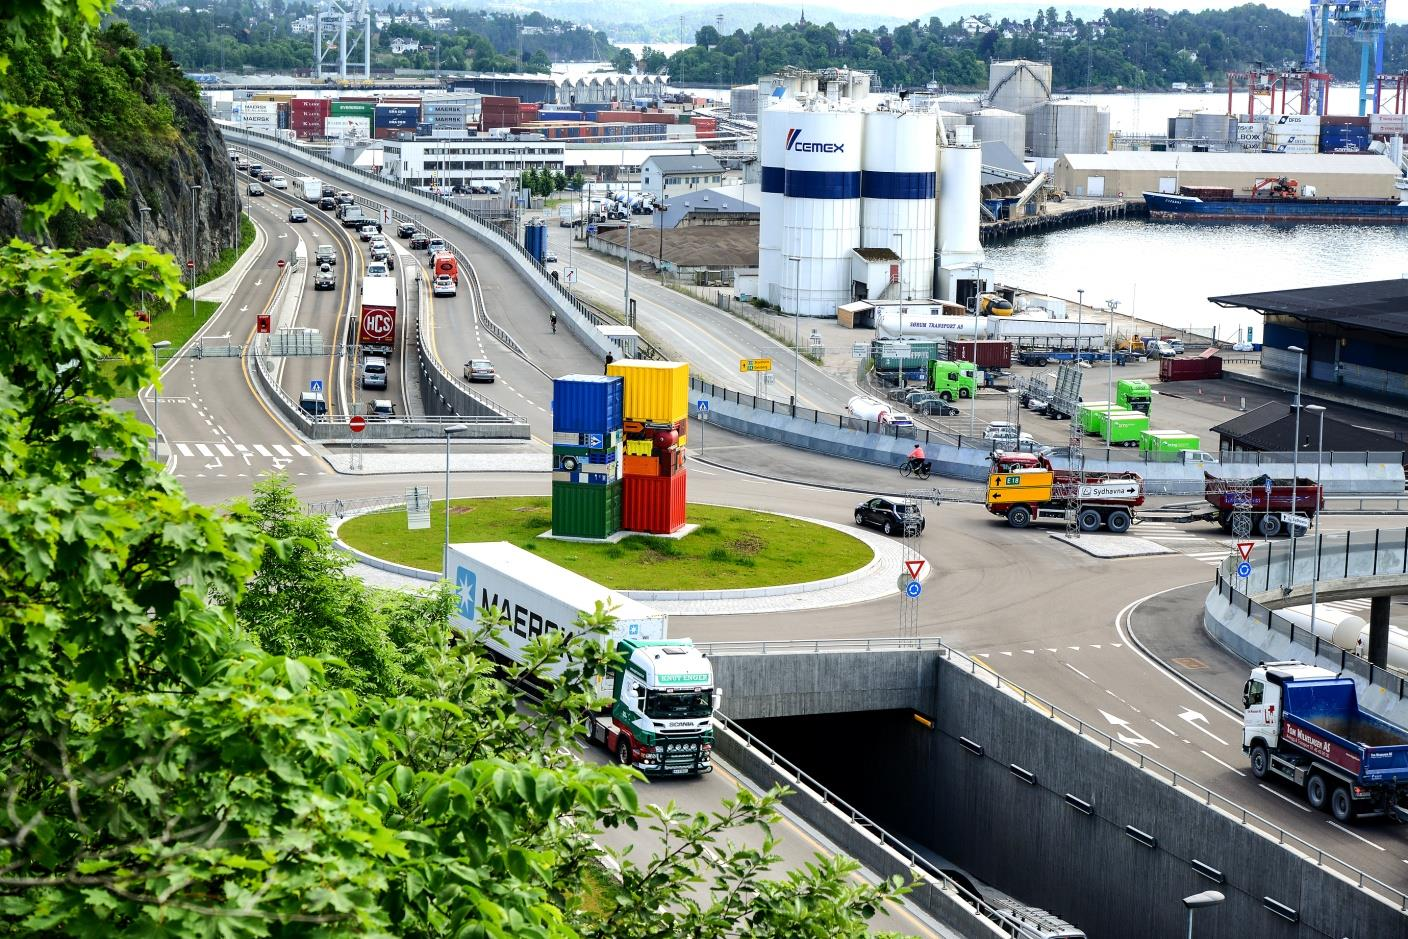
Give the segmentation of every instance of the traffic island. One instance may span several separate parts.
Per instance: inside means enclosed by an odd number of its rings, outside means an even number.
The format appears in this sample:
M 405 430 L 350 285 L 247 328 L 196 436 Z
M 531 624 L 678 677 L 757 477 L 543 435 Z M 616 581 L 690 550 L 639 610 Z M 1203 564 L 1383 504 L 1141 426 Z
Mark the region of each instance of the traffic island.
M 1121 534 L 1102 534 L 1084 533 L 1077 537 L 1060 532 L 1051 532 L 1050 537 L 1065 544 L 1069 545 L 1091 556 L 1103 559 L 1115 559 L 1173 554 L 1178 553 L 1170 548 L 1148 540 Z

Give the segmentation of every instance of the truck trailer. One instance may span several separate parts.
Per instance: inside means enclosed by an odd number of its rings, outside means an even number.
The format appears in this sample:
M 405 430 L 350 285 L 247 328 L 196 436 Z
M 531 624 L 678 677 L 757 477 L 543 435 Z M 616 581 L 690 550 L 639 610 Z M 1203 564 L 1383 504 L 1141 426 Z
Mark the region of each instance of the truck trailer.
M 1408 820 L 1408 731 L 1359 708 L 1355 683 L 1328 670 L 1291 660 L 1256 665 L 1243 688 L 1244 720 L 1243 747 L 1255 778 L 1279 777 L 1302 789 L 1310 806 L 1327 810 L 1343 824 L 1359 816 L 1386 815 L 1400 822 Z
M 1082 532 L 1095 532 L 1103 526 L 1112 533 L 1120 534 L 1128 531 L 1134 520 L 1134 510 L 1144 502 L 1144 487 L 1142 477 L 1132 472 L 1108 473 L 1055 469 L 1045 456 L 1027 453 L 998 453 L 993 456 L 985 503 L 989 512 L 1005 517 L 1013 528 L 1025 528 L 1034 519 L 1065 519 L 1069 511 L 1076 511 L 1076 523 Z
M 590 717 L 584 734 L 610 751 L 622 765 L 632 765 L 647 775 L 670 776 L 694 775 L 712 772 L 713 713 L 720 703 L 710 661 L 687 639 L 667 639 L 668 616 L 507 542 L 450 544 L 445 568 L 453 574 L 460 599 L 451 624 L 465 632 L 477 627 L 481 609 L 500 610 L 509 623 L 487 646 L 510 662 L 523 663 L 528 642 L 549 631 L 578 634 L 577 618 L 604 608 L 616 619 L 607 638 L 625 660 L 610 674 L 610 686 L 596 689 L 599 696 L 611 698 L 609 711 Z
M 1238 515 L 1248 516 L 1256 532 L 1267 538 L 1279 535 L 1286 526 L 1280 515 L 1294 511 L 1308 519 L 1307 528 L 1313 523 L 1314 516 L 1323 508 L 1323 493 L 1320 486 L 1312 479 L 1273 479 L 1266 474 L 1249 480 L 1230 480 L 1204 471 L 1205 485 L 1205 499 L 1215 510 L 1203 517 L 1216 521 L 1225 532 L 1233 531 Z
M 395 277 L 365 277 L 362 283 L 360 312 L 358 322 L 358 340 L 364 354 L 387 355 L 394 349 L 396 334 L 397 299 L 397 282 Z

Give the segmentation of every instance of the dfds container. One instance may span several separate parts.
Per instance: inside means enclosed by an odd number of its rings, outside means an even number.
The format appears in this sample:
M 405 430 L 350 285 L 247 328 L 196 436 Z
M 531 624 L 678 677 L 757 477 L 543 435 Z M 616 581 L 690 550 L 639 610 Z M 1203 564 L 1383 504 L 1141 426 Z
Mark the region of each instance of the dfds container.
M 583 485 L 555 481 L 552 486 L 552 530 L 556 536 L 603 539 L 622 529 L 623 517 L 623 481 L 604 485 Z M 542 585 L 545 590 L 550 585 Z
M 669 534 L 679 530 L 685 523 L 687 474 L 682 472 L 672 476 L 651 477 L 645 476 L 627 476 L 622 479 L 622 527 L 628 530 L 660 534 Z
M 623 415 L 626 420 L 655 424 L 675 424 L 688 416 L 689 379 L 687 363 L 632 359 L 614 362 L 607 367 L 607 374 L 623 378 L 625 384 L 624 391 Z
M 1141 434 L 1139 445 L 1141 451 L 1161 453 L 1200 449 L 1201 443 L 1198 436 L 1177 430 L 1150 430 Z
M 599 435 L 604 439 L 620 432 L 623 420 L 623 379 L 617 376 L 603 375 L 571 375 L 554 379 L 552 407 L 554 442 L 559 434 Z

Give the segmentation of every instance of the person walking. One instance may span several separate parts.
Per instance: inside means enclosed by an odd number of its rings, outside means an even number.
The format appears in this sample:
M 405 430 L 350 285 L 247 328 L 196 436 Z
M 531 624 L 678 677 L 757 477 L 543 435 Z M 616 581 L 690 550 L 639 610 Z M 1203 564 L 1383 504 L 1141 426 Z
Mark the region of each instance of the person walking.
M 614 362 L 614 356 L 608 352 L 605 357 L 605 365 L 604 372 L 609 372 L 609 366 Z
M 555 335 L 556 330 L 557 320 L 557 315 L 555 311 L 550 311 L 550 320 L 552 331 Z

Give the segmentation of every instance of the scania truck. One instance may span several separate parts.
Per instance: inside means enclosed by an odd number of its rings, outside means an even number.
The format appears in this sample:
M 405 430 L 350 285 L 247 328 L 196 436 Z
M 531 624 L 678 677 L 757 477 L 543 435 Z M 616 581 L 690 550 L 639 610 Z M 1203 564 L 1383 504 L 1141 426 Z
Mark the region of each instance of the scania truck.
M 620 763 L 654 776 L 694 775 L 712 772 L 713 714 L 720 702 L 710 662 L 688 639 L 668 639 L 666 615 L 507 542 L 456 543 L 449 546 L 447 569 L 453 575 L 459 600 L 451 625 L 468 632 L 478 625 L 481 609 L 502 611 L 508 625 L 487 644 L 494 652 L 515 663 L 523 663 L 529 640 L 552 630 L 576 635 L 578 617 L 603 607 L 616 619 L 608 639 L 624 659 L 608 679 L 611 687 L 597 688 L 599 696 L 611 698 L 609 711 L 590 717 L 585 735 L 604 746 Z
M 1244 686 L 1243 751 L 1248 754 L 1253 775 L 1258 778 L 1279 777 L 1302 789 L 1310 806 L 1328 810 L 1341 824 L 1362 815 L 1383 815 L 1408 822 L 1408 732 L 1358 707 L 1355 682 L 1328 670 L 1289 660 L 1257 664 Z

